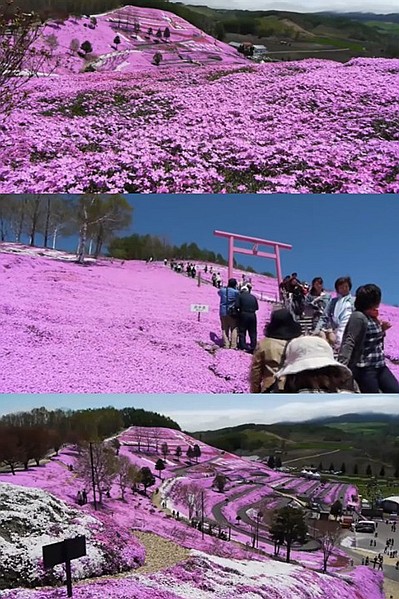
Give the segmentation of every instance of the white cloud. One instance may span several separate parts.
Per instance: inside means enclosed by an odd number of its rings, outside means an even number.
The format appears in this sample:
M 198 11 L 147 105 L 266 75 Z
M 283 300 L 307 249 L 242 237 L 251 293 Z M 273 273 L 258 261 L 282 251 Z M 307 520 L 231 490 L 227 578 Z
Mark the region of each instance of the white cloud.
M 360 413 L 369 412 L 393 414 L 399 414 L 397 398 L 384 395 L 367 396 L 363 395 L 338 395 L 315 394 L 307 396 L 288 396 L 284 395 L 262 396 L 260 400 L 251 396 L 235 396 L 235 406 L 233 401 L 230 409 L 218 409 L 217 400 L 215 396 L 215 409 L 208 407 L 204 409 L 197 408 L 189 409 L 163 409 L 163 413 L 178 422 L 183 429 L 188 431 L 211 430 L 248 423 L 263 424 L 269 424 L 284 421 L 300 421 L 327 416 L 336 416 L 348 413 Z

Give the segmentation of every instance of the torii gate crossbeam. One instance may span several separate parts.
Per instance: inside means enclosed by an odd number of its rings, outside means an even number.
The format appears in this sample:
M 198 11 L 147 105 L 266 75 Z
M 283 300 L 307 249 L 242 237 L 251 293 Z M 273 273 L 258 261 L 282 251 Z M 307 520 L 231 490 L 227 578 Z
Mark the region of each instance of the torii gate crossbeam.
M 259 238 L 221 231 L 215 230 L 213 235 L 228 238 L 228 277 L 229 279 L 233 277 L 234 253 L 239 253 L 248 255 L 252 255 L 275 260 L 276 266 L 278 284 L 282 283 L 282 276 L 280 252 L 281 249 L 292 249 L 292 245 L 280 242 L 272 241 Z M 252 249 L 238 247 L 234 245 L 234 241 L 242 241 L 254 244 L 253 245 Z M 274 253 L 268 253 L 263 251 L 259 251 L 258 246 L 262 245 L 272 246 Z

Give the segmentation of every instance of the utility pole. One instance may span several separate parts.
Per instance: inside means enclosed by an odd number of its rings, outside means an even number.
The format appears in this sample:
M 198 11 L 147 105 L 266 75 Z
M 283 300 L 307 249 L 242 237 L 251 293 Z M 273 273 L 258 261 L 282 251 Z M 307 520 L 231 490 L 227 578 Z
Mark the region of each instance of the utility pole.
M 96 511 L 97 509 L 96 493 L 95 486 L 95 477 L 94 470 L 93 449 L 93 443 L 91 442 L 89 443 L 90 451 L 91 472 L 92 474 L 92 483 L 93 493 L 94 507 Z
M 201 523 L 202 541 L 204 538 L 204 493 L 202 490 L 201 497 Z

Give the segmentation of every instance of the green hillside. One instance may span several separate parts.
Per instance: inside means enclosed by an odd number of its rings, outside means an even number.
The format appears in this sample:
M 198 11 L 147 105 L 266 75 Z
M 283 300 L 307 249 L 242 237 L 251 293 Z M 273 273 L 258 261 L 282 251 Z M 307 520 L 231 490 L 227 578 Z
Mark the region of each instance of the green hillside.
M 221 449 L 245 455 L 256 454 L 262 459 L 272 455 L 280 455 L 283 466 L 301 468 L 307 466 L 328 470 L 333 466 L 333 470 L 344 470 L 348 476 L 370 476 L 370 468 L 372 475 L 399 478 L 399 418 L 367 414 L 362 418 L 355 414 L 343 417 L 298 423 L 281 423 L 269 425 L 249 424 L 212 431 L 204 431 L 193 434 L 203 441 Z

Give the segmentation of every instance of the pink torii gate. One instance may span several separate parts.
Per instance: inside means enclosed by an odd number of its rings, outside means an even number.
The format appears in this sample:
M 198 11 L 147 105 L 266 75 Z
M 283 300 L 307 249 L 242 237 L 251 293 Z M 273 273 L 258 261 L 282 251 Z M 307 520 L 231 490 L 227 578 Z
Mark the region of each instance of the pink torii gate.
M 282 276 L 280 254 L 280 249 L 292 249 L 292 245 L 279 242 L 273 241 L 221 231 L 216 230 L 213 235 L 228 238 L 228 277 L 229 279 L 233 277 L 233 270 L 234 252 L 248 255 L 252 255 L 275 260 L 276 266 L 278 285 L 282 282 L 283 277 Z M 234 240 L 248 242 L 253 244 L 252 249 L 238 247 L 234 245 Z M 274 250 L 274 253 L 267 253 L 258 249 L 260 245 L 265 245 L 272 246 Z

